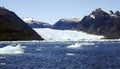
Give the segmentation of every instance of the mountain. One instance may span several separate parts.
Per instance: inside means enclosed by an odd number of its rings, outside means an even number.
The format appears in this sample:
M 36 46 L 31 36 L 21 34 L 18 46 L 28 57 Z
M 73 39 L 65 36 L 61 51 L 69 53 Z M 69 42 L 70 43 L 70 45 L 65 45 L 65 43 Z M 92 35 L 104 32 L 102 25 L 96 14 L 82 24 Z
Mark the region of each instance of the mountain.
M 43 40 L 43 38 L 37 34 L 34 30 L 25 23 L 23 22 L 25 21 L 23 21 L 13 12 L 6 9 L 2 7 L 0 7 L 0 41 L 9 41 L 24 40 Z
M 78 18 L 68 18 L 66 19 L 61 19 L 53 25 L 53 29 L 66 30 L 70 30 L 75 29 L 75 28 L 80 21 L 80 19 Z
M 30 27 L 35 28 L 51 28 L 53 26 L 48 23 L 42 22 L 41 22 L 33 18 L 23 18 L 23 21 L 29 25 Z
M 100 35 L 104 35 L 106 39 L 107 38 L 112 39 L 116 39 L 120 38 L 120 12 L 119 11 L 115 12 L 115 13 L 111 11 L 107 12 L 103 10 L 100 8 L 99 8 L 95 10 L 87 16 L 84 17 L 81 21 L 81 23 L 80 21 L 76 28 L 77 30 L 86 32 L 92 34 Z

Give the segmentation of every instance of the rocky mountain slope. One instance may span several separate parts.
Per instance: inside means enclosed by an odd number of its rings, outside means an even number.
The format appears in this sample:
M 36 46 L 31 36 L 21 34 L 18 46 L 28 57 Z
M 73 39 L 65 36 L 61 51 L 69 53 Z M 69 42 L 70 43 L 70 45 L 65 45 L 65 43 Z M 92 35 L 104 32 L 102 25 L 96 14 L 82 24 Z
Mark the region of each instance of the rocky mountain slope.
M 34 30 L 25 23 L 13 12 L 6 9 L 2 7 L 0 7 L 0 41 L 9 41 L 13 40 L 11 41 L 22 40 L 43 40 L 43 38 L 37 34 Z
M 78 18 L 68 18 L 66 19 L 61 19 L 53 25 L 53 29 L 66 30 L 71 30 L 75 29 L 77 25 L 80 21 L 80 19 Z
M 107 12 L 103 10 L 100 8 L 99 8 L 95 10 L 87 16 L 84 17 L 81 21 L 81 23 L 80 21 L 76 28 L 77 30 L 86 32 L 92 34 L 103 35 L 106 37 L 104 38 L 116 39 L 120 38 L 120 12 L 119 11 L 115 12 L 115 13 L 111 11 Z

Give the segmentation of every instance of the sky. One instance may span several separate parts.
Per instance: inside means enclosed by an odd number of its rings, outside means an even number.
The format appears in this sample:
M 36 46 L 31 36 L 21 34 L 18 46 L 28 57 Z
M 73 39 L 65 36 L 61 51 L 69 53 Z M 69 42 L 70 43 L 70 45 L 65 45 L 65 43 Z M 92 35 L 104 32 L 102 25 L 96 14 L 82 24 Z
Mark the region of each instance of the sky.
M 97 8 L 101 8 L 107 11 L 112 10 L 115 12 L 115 11 L 120 10 L 120 0 L 0 0 L 0 6 L 4 7 L 10 10 L 15 12 L 20 18 L 24 18 L 27 17 L 38 19 L 39 21 L 48 22 L 48 23 L 53 24 L 59 20 L 59 19 L 66 18 L 79 18 L 81 19 L 86 15 L 90 14 L 93 10 Z

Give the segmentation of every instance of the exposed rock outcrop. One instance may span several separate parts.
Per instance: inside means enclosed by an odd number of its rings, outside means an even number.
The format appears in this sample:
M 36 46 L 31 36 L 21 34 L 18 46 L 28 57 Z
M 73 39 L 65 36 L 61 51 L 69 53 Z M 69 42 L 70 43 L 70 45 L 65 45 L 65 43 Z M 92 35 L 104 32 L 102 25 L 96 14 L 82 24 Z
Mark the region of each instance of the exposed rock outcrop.
M 13 12 L 6 9 L 2 7 L 0 7 L 0 41 L 9 41 L 24 40 L 43 40 L 43 38 L 37 34 L 34 30 L 25 23 Z

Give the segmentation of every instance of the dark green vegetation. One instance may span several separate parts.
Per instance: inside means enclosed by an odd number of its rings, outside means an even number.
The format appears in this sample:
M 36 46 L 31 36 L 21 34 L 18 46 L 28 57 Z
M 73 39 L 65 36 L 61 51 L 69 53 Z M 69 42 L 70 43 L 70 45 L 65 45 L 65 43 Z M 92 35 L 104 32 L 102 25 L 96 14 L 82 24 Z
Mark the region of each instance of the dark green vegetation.
M 34 30 L 25 23 L 13 12 L 6 9 L 2 7 L 0 7 L 0 41 L 9 41 L 24 40 L 43 40 L 43 38 L 37 34 Z

